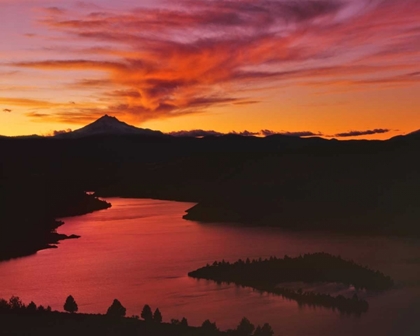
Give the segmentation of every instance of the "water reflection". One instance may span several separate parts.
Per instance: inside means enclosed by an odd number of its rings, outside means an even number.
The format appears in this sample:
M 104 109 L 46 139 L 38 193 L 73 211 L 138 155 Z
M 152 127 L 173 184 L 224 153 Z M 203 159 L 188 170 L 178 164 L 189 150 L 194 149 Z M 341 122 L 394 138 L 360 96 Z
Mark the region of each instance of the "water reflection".
M 151 200 L 123 199 L 108 199 L 114 206 L 110 209 L 82 216 L 65 219 L 66 224 L 59 229 L 61 233 L 82 235 L 81 239 L 63 241 L 58 249 L 41 251 L 37 255 L 0 263 L 0 298 L 18 294 L 26 303 L 32 300 L 39 304 L 51 305 L 53 309 L 62 309 L 66 297 L 71 294 L 75 297 L 81 312 L 104 312 L 114 298 L 118 298 L 127 309 L 127 315 L 139 315 L 144 304 L 148 304 L 153 308 L 160 307 L 165 322 L 175 318 L 187 317 L 190 324 L 200 324 L 206 319 L 217 321 L 218 326 L 224 328 L 235 327 L 242 317 L 246 316 L 255 324 L 269 322 L 277 332 L 286 335 L 327 335 L 331 334 L 350 335 L 402 335 L 409 335 L 420 330 L 415 311 L 420 311 L 420 245 L 417 240 L 364 237 L 349 237 L 328 235 L 290 234 L 274 228 L 247 228 L 214 224 L 200 224 L 182 220 L 181 215 L 192 204 Z M 233 261 L 238 259 L 288 255 L 295 256 L 304 253 L 321 251 L 332 253 L 382 271 L 394 278 L 401 287 L 386 294 L 369 298 L 370 308 L 368 313 L 359 318 L 342 316 L 327 309 L 303 306 L 270 294 L 262 294 L 252 290 L 224 284 L 218 285 L 210 281 L 199 281 L 186 277 L 187 272 L 217 260 L 223 259 Z

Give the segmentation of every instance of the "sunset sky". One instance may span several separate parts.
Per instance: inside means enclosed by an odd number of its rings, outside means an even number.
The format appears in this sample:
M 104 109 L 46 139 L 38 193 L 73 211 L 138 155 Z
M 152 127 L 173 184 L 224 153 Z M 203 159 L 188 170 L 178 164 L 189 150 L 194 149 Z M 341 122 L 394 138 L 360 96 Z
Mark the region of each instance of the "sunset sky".
M 146 1 L 122 0 L 81 1 L 71 0 L 0 0 L 0 135 L 50 134 L 54 131 L 79 128 L 105 114 L 111 115 L 130 124 L 160 130 L 165 132 L 202 129 L 223 132 L 286 132 L 323 135 L 327 137 L 383 139 L 420 129 L 420 0 L 239 0 L 235 1 L 213 0 Z

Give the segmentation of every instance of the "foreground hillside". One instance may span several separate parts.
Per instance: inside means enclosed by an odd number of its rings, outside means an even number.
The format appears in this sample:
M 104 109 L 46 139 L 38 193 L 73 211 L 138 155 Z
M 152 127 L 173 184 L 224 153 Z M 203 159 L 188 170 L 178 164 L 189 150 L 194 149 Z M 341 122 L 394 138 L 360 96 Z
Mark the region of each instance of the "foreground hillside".
M 221 332 L 208 333 L 204 332 L 199 328 L 189 327 L 183 329 L 177 328 L 170 324 L 148 324 L 141 320 L 126 318 L 110 319 L 103 315 L 71 314 L 55 312 L 41 315 L 21 314 L 4 314 L 0 315 L 1 330 L 1 335 L 8 336 L 53 336 L 57 335 L 70 336 L 101 335 L 114 336 L 121 335 L 128 336 L 132 335 L 141 336 L 175 336 L 188 335 L 192 336 L 199 335 L 225 335 Z
M 83 314 L 77 313 L 78 307 L 73 297 L 69 296 L 65 302 L 64 308 L 68 313 L 53 311 L 48 307 L 38 306 L 33 302 L 26 306 L 17 296 L 12 296 L 9 301 L 0 298 L 0 335 L 24 336 L 67 335 L 112 335 L 161 336 L 165 335 L 170 336 L 217 336 L 221 335 L 232 336 L 272 336 L 274 333 L 270 325 L 266 323 L 262 326 L 255 327 L 247 318 L 243 318 L 236 329 L 230 329 L 226 331 L 220 331 L 215 322 L 205 320 L 200 327 L 190 327 L 186 318 L 181 320 L 171 319 L 171 323 L 162 323 L 162 315 L 157 308 L 153 314 L 150 306 L 145 305 L 141 313 L 141 321 L 139 316 L 125 317 L 126 309 L 116 298 L 105 314 Z

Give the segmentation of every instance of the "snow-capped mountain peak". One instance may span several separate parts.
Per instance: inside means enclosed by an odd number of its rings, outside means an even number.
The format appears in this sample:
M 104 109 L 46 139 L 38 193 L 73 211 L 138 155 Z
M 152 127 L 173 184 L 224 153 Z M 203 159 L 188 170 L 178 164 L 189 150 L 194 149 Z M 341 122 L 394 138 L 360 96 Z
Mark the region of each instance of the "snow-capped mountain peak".
M 83 127 L 72 132 L 56 135 L 56 137 L 67 138 L 75 138 L 91 136 L 98 135 L 132 135 L 155 136 L 163 136 L 163 132 L 148 129 L 138 128 L 121 121 L 116 118 L 116 117 L 105 115 L 95 121 Z

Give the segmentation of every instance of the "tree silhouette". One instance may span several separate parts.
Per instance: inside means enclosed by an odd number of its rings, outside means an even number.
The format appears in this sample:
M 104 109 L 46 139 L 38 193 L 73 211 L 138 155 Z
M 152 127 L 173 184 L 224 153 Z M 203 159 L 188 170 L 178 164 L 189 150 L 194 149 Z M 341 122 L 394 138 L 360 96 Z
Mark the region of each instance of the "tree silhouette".
M 241 321 L 236 330 L 237 335 L 242 336 L 251 336 L 255 328 L 253 324 L 245 317 L 241 320 Z
M 70 295 L 69 295 L 66 300 L 64 306 L 64 310 L 71 313 L 74 313 L 78 311 L 78 306 L 76 302 L 72 296 Z
M 124 317 L 126 314 L 126 308 L 123 306 L 122 305 L 119 300 L 115 299 L 114 300 L 112 304 L 108 309 L 106 314 L 113 317 Z
M 25 308 L 25 306 L 22 301 L 21 301 L 19 297 L 15 296 L 13 296 L 9 299 L 9 303 L 11 310 L 21 310 L 19 309 Z
M 262 336 L 262 331 L 260 325 L 258 325 L 255 330 L 253 336 Z
M 2 299 L 0 299 L 0 313 L 8 312 L 10 310 L 10 306 L 8 302 L 6 300 Z
M 204 329 L 204 330 L 213 332 L 218 331 L 218 329 L 216 325 L 216 323 L 209 322 L 211 321 L 207 319 L 207 320 L 204 321 L 201 327 Z
M 188 322 L 186 318 L 184 317 L 183 317 L 180 323 L 181 326 L 184 327 L 188 327 Z
M 271 326 L 267 323 L 265 323 L 262 328 L 261 331 L 261 336 L 273 336 L 274 334 L 274 332 Z
M 153 321 L 157 323 L 161 323 L 162 321 L 162 315 L 159 309 L 157 307 L 153 315 Z
M 37 307 L 36 305 L 32 300 L 27 307 L 27 311 L 30 313 L 33 313 L 37 311 Z
M 181 321 L 177 319 L 171 319 L 171 324 L 174 325 L 178 326 L 182 328 L 187 328 L 188 326 L 188 322 L 186 318 L 184 316 Z
M 141 313 L 141 317 L 146 321 L 151 321 L 153 320 L 153 316 L 152 311 L 149 305 L 146 304 L 143 308 L 142 312 Z

